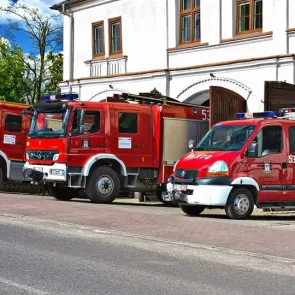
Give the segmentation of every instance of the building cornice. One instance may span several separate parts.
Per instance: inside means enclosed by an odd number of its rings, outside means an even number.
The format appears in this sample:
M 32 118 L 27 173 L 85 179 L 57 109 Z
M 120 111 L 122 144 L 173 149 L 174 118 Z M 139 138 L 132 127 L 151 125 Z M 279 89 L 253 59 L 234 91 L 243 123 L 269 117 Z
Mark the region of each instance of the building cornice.
M 145 71 L 133 72 L 104 76 L 85 77 L 77 78 L 72 81 L 63 81 L 59 83 L 77 82 L 81 81 L 94 80 L 109 79 L 120 78 L 124 78 L 140 76 L 164 76 L 167 72 L 171 74 L 176 74 L 180 72 L 198 70 L 204 70 L 212 68 L 228 66 L 237 66 L 242 64 L 246 66 L 247 65 L 253 63 L 260 63 L 260 64 L 272 62 L 277 62 L 281 59 L 287 59 L 291 58 L 295 61 L 295 54 L 286 54 L 282 55 L 278 55 L 268 56 L 253 58 L 233 60 L 215 63 L 211 63 L 192 66 L 174 68 L 164 69 L 157 69 Z

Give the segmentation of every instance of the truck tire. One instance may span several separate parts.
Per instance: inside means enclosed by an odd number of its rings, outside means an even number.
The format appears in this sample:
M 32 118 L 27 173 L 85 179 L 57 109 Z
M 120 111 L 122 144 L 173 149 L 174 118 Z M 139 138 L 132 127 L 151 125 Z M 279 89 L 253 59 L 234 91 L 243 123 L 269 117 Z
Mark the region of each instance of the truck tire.
M 197 216 L 202 213 L 205 209 L 205 206 L 199 206 L 201 205 L 193 206 L 183 205 L 179 205 L 182 211 L 186 214 L 192 216 Z
M 3 189 L 4 187 L 4 170 L 0 165 L 0 189 Z
M 55 187 L 51 184 L 47 184 L 47 189 L 50 195 L 54 197 L 55 199 L 63 201 L 69 201 L 74 198 L 76 194 L 76 190 L 72 188 L 64 187 L 57 185 Z
M 118 174 L 114 170 L 109 167 L 105 166 L 98 167 L 92 172 L 86 185 L 86 193 L 89 197 L 90 201 L 96 203 L 112 203 L 119 194 L 120 186 L 120 180 Z
M 232 219 L 244 219 L 251 216 L 252 213 L 254 208 L 254 199 L 252 194 L 248 189 L 239 187 L 241 188 L 233 188 L 232 191 L 229 196 L 227 203 L 225 207 L 225 211 L 228 217 Z

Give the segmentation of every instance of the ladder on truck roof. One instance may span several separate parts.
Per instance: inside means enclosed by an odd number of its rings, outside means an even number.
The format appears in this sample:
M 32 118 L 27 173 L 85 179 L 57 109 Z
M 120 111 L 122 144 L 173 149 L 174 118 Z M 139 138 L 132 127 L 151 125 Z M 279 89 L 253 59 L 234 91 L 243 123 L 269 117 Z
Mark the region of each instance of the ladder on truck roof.
M 114 94 L 114 97 L 118 98 L 121 100 L 137 102 L 141 104 L 145 104 L 145 103 L 149 104 L 168 105 L 194 107 L 208 108 L 209 107 L 199 105 L 181 102 L 169 97 L 163 96 L 159 98 L 153 97 L 154 96 L 139 95 L 127 93 L 123 93 L 121 94 Z

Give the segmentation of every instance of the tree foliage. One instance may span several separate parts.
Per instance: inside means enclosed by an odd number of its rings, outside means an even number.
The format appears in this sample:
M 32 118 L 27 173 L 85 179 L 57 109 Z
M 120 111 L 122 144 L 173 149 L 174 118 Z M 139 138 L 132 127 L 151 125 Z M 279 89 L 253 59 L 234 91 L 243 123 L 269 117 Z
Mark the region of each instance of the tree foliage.
M 44 91 L 42 92 L 47 93 L 60 93 L 60 89 L 58 85 L 58 81 L 59 82 L 62 80 L 63 76 L 62 67 L 63 69 L 63 56 L 61 53 L 55 54 L 51 51 L 47 54 L 46 59 L 46 63 L 49 65 L 48 70 L 48 79 L 46 79 Z
M 15 20 L 9 20 L 9 27 L 7 33 L 7 37 L 14 47 L 18 47 L 15 43 L 15 33 L 20 32 L 30 40 L 32 49 L 30 53 L 17 56 L 19 63 L 23 63 L 26 68 L 24 75 L 24 84 L 27 88 L 26 89 L 25 98 L 27 102 L 32 104 L 38 101 L 45 88 L 50 89 L 58 89 L 58 84 L 54 85 L 62 75 L 62 58 L 60 61 L 60 55 L 54 55 L 53 52 L 58 52 L 62 46 L 62 29 L 60 15 L 53 14 L 49 15 L 44 15 L 37 9 L 31 8 L 25 5 L 17 3 L 12 3 L 6 7 L 0 7 L 0 10 L 4 11 L 9 15 L 13 16 Z M 48 78 L 51 69 L 54 72 L 53 77 Z M 61 75 L 57 75 L 59 70 Z
M 6 41 L 1 38 L 0 47 L 0 99 L 7 101 L 15 101 L 24 102 L 24 96 L 27 91 L 26 83 L 27 67 L 22 61 L 24 55 L 21 48 L 17 47 L 13 49 Z

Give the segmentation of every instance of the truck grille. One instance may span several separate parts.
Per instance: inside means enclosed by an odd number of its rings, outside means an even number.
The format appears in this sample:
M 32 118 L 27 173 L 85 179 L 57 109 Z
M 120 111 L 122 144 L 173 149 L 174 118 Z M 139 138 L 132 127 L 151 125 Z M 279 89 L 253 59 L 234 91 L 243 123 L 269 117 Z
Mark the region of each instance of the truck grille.
M 175 174 L 176 177 L 184 179 L 189 179 L 189 177 L 196 177 L 198 173 L 198 170 L 194 170 L 180 169 L 176 169 Z
M 30 160 L 41 160 L 45 161 L 46 160 L 53 160 L 54 155 L 60 153 L 57 151 L 27 151 L 27 154 Z

